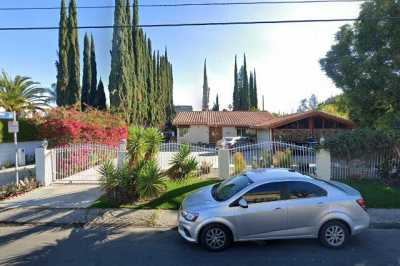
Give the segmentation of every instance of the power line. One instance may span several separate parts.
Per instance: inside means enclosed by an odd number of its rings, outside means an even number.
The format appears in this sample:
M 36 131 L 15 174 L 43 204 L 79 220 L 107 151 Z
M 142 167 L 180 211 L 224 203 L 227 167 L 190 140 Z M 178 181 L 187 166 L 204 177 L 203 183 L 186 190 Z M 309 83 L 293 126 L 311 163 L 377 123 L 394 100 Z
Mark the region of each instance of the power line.
M 135 27 L 148 28 L 175 27 L 185 27 L 208 26 L 216 26 L 239 25 L 245 25 L 268 24 L 277 24 L 312 23 L 342 22 L 367 21 L 381 21 L 398 22 L 400 21 L 400 17 L 385 17 L 387 18 L 371 19 L 349 18 L 327 19 L 313 19 L 291 20 L 284 20 L 262 21 L 240 21 L 218 22 L 210 22 L 188 23 L 179 23 L 157 24 L 148 24 L 138 25 Z M 0 27 L 0 31 L 22 31 L 45 30 L 57 30 L 61 28 L 57 26 L 51 26 L 49 27 Z M 130 25 L 115 26 L 107 25 L 99 25 L 97 26 L 79 26 L 74 28 L 79 29 L 106 29 L 121 28 L 134 27 Z
M 140 4 L 137 6 L 146 8 L 163 7 L 179 7 L 202 6 L 223 6 L 246 5 L 256 5 L 279 4 L 304 4 L 327 3 L 345 3 L 364 2 L 368 0 L 300 0 L 296 1 L 290 0 L 284 1 L 262 1 L 240 2 L 212 2 L 194 3 L 190 3 L 164 4 Z M 47 7 L 0 7 L 0 11 L 15 11 L 38 10 L 59 10 L 61 7 L 52 6 Z M 77 9 L 110 9 L 115 8 L 115 5 L 94 5 L 90 6 L 78 6 Z

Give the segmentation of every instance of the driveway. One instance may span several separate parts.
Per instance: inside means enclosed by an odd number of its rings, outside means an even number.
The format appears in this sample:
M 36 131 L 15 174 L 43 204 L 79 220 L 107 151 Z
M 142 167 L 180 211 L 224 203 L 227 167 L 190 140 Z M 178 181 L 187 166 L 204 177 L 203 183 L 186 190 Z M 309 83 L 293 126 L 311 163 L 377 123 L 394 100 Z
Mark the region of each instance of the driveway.
M 142 229 L 127 227 L 73 228 L 42 226 L 12 226 L 10 227 L 0 227 L 0 265 L 56 265 L 60 266 L 89 265 L 107 266 L 111 265 L 148 266 L 201 266 L 205 265 L 230 266 L 262 265 L 325 266 L 361 266 L 400 265 L 400 247 L 398 243 L 400 236 L 400 230 L 393 230 L 371 229 L 362 234 L 351 239 L 346 248 L 338 250 L 333 250 L 322 247 L 316 240 L 261 241 L 257 242 L 239 243 L 224 252 L 216 253 L 208 252 L 195 245 L 184 242 L 178 235 L 176 230 L 148 229 Z
M 34 207 L 63 208 L 86 208 L 93 204 L 101 195 L 102 193 L 99 185 L 89 185 L 85 184 L 73 185 L 58 184 L 47 187 L 41 187 L 25 194 L 8 200 L 0 201 L 0 208 Z

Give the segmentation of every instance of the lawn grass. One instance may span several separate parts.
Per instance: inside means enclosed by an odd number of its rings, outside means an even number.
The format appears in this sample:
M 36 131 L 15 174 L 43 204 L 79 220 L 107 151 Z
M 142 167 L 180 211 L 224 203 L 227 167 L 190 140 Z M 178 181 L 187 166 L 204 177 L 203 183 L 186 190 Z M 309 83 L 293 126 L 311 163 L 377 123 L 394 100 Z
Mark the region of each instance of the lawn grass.
M 376 180 L 369 180 L 365 179 L 363 180 L 353 180 L 341 181 L 347 184 L 360 191 L 367 204 L 367 207 L 372 208 L 400 208 L 400 187 L 392 187 L 387 185 L 380 181 Z
M 168 189 L 164 192 L 157 198 L 147 202 L 132 204 L 125 204 L 120 206 L 116 206 L 107 201 L 107 199 L 103 196 L 98 199 L 91 207 L 94 208 L 114 208 L 119 207 L 124 208 L 147 209 L 166 209 L 175 210 L 179 209 L 181 203 L 188 193 L 205 186 L 213 184 L 219 181 L 215 179 L 206 179 L 193 178 L 183 181 L 178 181 L 168 180 L 166 184 Z

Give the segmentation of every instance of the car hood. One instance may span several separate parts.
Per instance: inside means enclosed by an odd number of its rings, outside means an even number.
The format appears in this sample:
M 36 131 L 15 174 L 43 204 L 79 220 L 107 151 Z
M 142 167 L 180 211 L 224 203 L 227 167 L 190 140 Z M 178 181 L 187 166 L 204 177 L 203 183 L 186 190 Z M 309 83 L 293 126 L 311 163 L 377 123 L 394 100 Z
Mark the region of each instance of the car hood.
M 214 185 L 209 185 L 193 192 L 182 202 L 182 209 L 195 211 L 196 210 L 207 209 L 215 206 L 219 203 L 212 196 L 211 190 Z

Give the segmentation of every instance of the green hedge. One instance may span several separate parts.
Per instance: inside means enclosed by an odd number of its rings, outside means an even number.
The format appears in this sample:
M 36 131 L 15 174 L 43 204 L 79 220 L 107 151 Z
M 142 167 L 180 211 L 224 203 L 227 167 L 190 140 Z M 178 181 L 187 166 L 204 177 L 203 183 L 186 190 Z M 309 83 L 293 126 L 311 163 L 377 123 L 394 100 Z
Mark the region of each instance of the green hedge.
M 22 142 L 25 141 L 32 141 L 37 140 L 39 139 L 39 135 L 38 126 L 32 121 L 24 119 L 20 119 L 19 122 L 19 126 L 18 141 Z M 13 136 L 13 134 L 8 133 L 8 126 L 7 124 L 8 122 L 4 120 L 0 120 L 0 143 L 7 143 L 12 142 L 14 141 Z

